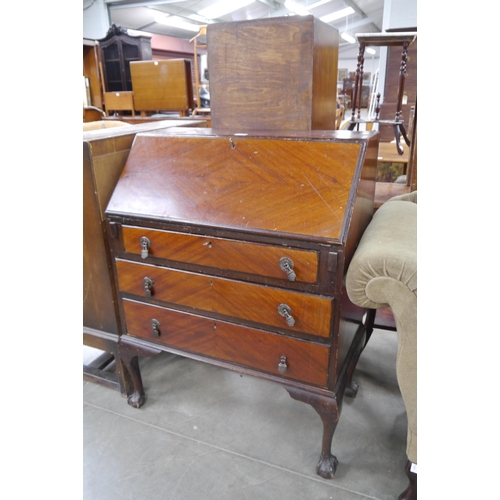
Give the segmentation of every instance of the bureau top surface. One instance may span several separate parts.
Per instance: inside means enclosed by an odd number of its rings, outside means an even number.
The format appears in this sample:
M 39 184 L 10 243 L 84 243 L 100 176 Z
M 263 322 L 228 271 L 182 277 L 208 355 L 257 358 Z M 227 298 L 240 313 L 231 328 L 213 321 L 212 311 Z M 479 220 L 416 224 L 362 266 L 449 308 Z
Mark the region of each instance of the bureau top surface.
M 166 129 L 137 135 L 124 169 L 107 208 L 108 215 L 135 216 L 143 218 L 263 234 L 283 233 L 301 238 L 315 238 L 342 241 L 349 223 L 368 143 L 376 134 L 371 132 L 319 131 L 288 133 L 284 136 L 277 133 L 231 134 L 209 129 Z

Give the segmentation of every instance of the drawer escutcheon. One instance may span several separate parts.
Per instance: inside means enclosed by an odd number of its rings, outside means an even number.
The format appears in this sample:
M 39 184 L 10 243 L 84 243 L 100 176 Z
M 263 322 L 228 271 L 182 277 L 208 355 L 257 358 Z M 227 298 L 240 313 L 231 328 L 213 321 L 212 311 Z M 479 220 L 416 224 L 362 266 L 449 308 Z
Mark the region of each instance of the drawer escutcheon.
M 284 374 L 285 374 L 288 368 L 286 356 L 281 356 L 280 361 L 280 362 L 278 365 L 278 369 L 279 373 Z
M 150 247 L 151 243 L 149 239 L 145 236 L 140 237 L 141 251 L 141 258 L 145 260 L 148 256 L 148 251 Z
M 155 319 L 151 319 L 151 323 L 152 333 L 153 337 L 158 338 L 159 338 L 161 334 L 160 329 L 160 323 L 159 321 Z

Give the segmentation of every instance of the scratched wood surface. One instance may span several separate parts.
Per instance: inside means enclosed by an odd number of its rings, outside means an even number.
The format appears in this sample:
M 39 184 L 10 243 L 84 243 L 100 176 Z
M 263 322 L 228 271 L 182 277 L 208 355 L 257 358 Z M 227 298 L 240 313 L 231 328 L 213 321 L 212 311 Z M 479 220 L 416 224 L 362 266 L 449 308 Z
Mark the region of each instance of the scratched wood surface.
M 361 160 L 362 144 L 347 140 L 333 140 L 339 132 L 331 132 L 324 140 L 290 139 L 244 136 L 222 136 L 210 129 L 180 129 L 172 134 L 159 132 L 137 136 L 119 183 L 108 206 L 108 212 L 118 214 L 124 213 L 214 227 L 270 233 L 285 233 L 339 241 L 349 214 L 349 200 L 357 188 L 356 167 Z M 344 137 L 357 137 L 355 133 Z M 310 137 L 314 132 L 304 133 Z

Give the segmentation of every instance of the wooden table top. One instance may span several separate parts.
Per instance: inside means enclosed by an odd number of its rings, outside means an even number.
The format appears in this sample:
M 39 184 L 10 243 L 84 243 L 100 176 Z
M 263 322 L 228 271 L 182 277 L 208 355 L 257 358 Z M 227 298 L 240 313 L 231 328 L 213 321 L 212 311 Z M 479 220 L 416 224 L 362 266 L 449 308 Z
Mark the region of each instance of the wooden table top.
M 378 161 L 400 163 L 408 163 L 409 157 L 410 148 L 404 145 L 404 152 L 402 156 L 398 154 L 395 142 L 388 143 L 380 142 L 379 144 L 378 157 Z

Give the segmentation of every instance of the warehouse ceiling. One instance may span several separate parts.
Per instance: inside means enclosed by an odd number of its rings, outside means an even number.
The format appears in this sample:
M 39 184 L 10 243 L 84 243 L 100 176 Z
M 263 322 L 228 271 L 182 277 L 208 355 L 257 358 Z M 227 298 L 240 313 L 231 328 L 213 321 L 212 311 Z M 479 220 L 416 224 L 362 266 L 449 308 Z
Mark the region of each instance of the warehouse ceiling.
M 289 1 L 283 0 L 232 0 L 228 3 L 234 7 L 239 2 L 248 4 L 227 14 L 219 15 L 219 17 L 205 17 L 203 10 L 216 4 L 220 0 L 103 0 L 108 8 L 111 23 L 128 29 L 190 40 L 197 32 L 195 26 L 193 31 L 161 23 L 161 18 L 175 18 L 191 25 L 201 25 L 217 22 L 226 22 L 296 15 L 291 9 Z M 304 0 L 294 0 L 292 7 L 301 7 L 319 19 L 329 14 L 351 7 L 352 11 L 349 15 L 327 23 L 338 29 L 340 33 L 345 32 L 354 37 L 358 33 L 382 32 L 384 0 Z M 341 39 L 339 50 L 340 57 L 357 57 L 357 43 L 350 43 Z

